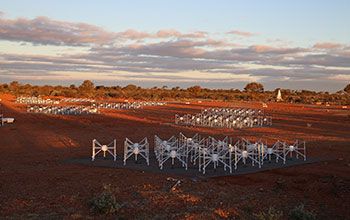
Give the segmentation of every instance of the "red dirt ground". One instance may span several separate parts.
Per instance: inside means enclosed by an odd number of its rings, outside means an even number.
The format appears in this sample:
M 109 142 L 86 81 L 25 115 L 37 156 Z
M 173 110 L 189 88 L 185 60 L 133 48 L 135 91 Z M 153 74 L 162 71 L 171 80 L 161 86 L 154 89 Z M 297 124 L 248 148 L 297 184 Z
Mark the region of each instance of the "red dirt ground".
M 182 104 L 170 104 L 165 106 L 147 107 L 137 110 L 109 110 L 100 115 L 66 116 L 55 116 L 25 113 L 26 105 L 13 103 L 14 96 L 0 95 L 2 102 L 0 112 L 6 117 L 16 118 L 15 124 L 0 127 L 0 147 L 1 151 L 0 168 L 0 219 L 7 219 L 230 219 L 253 219 L 256 214 L 266 210 L 271 206 L 284 212 L 284 218 L 292 208 L 303 203 L 307 209 L 317 214 L 317 219 L 349 219 L 350 209 L 350 119 L 347 115 L 350 111 L 337 107 L 339 111 L 321 109 L 317 106 L 270 103 L 265 111 L 266 115 L 272 115 L 274 127 L 236 130 L 203 128 L 188 128 L 172 125 L 176 113 L 180 114 L 199 112 L 202 107 L 215 106 L 257 108 L 263 107 L 258 103 L 194 102 L 190 105 Z M 135 140 L 140 140 L 144 137 L 148 137 L 151 144 L 155 134 L 165 139 L 182 131 L 187 137 L 199 132 L 204 136 L 209 135 L 219 138 L 230 136 L 236 138 L 245 137 L 253 141 L 260 138 L 267 139 L 271 145 L 277 139 L 292 142 L 296 139 L 307 141 L 307 152 L 309 157 L 329 158 L 334 160 L 329 161 L 272 170 L 251 174 L 212 178 L 195 182 L 186 181 L 174 191 L 168 192 L 171 182 L 166 179 L 171 175 L 158 174 L 115 168 L 95 167 L 59 162 L 65 159 L 91 156 L 91 142 L 94 137 L 103 142 L 109 142 L 116 137 L 118 146 L 118 153 L 122 153 L 122 145 L 125 137 Z M 114 215 L 95 214 L 90 211 L 88 201 L 102 191 L 103 186 L 109 184 L 122 208 Z

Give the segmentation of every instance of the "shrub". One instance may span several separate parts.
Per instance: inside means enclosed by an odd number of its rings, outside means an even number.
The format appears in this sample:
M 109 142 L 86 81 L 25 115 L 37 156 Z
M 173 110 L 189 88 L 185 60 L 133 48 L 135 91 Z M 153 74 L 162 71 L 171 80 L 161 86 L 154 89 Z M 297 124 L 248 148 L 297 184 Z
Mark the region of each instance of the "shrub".
M 264 92 L 264 87 L 263 85 L 259 83 L 254 82 L 252 83 L 247 84 L 245 88 L 244 87 L 244 91 L 251 93 L 260 93 Z
M 112 214 L 116 212 L 120 209 L 120 205 L 116 202 L 116 198 L 114 194 L 111 192 L 110 187 L 109 185 L 105 186 L 104 187 L 104 191 L 94 198 L 88 201 L 90 208 L 91 206 L 91 211 L 95 213 Z
M 305 211 L 304 204 L 301 204 L 290 211 L 288 215 L 289 219 L 294 220 L 315 220 L 316 218 L 316 217 L 313 213 L 306 210 Z
M 344 91 L 348 93 L 349 95 L 350 93 L 350 84 L 348 84 L 344 89 Z
M 281 211 L 276 210 L 274 207 L 270 207 L 267 212 L 262 212 L 257 215 L 255 215 L 259 218 L 257 219 L 264 220 L 278 220 L 282 218 L 283 214 L 283 212 Z

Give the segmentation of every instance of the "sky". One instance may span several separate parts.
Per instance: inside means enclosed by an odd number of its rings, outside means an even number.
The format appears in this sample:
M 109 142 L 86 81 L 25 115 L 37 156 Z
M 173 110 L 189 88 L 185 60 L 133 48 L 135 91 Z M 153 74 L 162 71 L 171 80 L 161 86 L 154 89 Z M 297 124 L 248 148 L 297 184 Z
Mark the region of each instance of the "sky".
M 8 1 L 0 0 L 0 84 L 15 81 L 37 85 L 79 85 L 85 80 L 90 80 L 96 84 L 109 86 L 133 84 L 144 87 L 164 86 L 185 88 L 196 85 L 214 89 L 243 89 L 247 83 L 254 82 L 262 83 L 267 91 L 277 88 L 298 90 L 302 89 L 335 92 L 344 88 L 350 81 L 350 1 L 344 0 L 283 0 L 220 0 L 216 1 L 208 0 L 130 0 L 126 1 L 118 0 L 73 0 L 51 0 L 14 0 Z

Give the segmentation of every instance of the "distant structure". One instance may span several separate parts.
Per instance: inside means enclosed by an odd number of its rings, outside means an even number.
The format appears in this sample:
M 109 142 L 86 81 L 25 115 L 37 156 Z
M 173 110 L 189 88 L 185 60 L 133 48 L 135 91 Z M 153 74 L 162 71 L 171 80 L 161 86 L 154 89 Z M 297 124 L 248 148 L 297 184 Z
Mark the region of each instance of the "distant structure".
M 279 89 L 277 94 L 276 101 L 276 102 L 280 102 L 283 101 L 283 100 L 280 89 Z

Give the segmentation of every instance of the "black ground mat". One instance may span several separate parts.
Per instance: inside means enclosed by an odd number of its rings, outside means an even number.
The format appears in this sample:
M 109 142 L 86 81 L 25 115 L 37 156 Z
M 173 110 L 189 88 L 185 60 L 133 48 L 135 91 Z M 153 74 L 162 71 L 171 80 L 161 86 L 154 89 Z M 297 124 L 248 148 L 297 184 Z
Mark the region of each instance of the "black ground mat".
M 215 170 L 212 163 L 206 169 L 206 173 L 204 174 L 198 170 L 198 165 L 189 165 L 187 170 L 181 165 L 179 161 L 175 161 L 174 165 L 172 165 L 171 159 L 167 160 L 162 170 L 159 168 L 158 163 L 154 156 L 150 158 L 150 164 L 148 167 L 145 160 L 141 158 L 136 162 L 132 157 L 127 160 L 127 163 L 124 167 L 123 160 L 119 156 L 115 162 L 110 158 L 102 159 L 104 158 L 96 158 L 95 161 L 91 161 L 91 158 L 79 158 L 62 160 L 62 162 L 66 162 L 86 165 L 104 167 L 111 167 L 134 170 L 148 172 L 173 175 L 178 176 L 201 179 L 207 178 L 214 177 L 245 174 L 258 172 L 273 169 L 318 162 L 323 161 L 329 160 L 330 159 L 314 158 L 308 158 L 305 162 L 303 159 L 289 158 L 287 159 L 285 164 L 280 160 L 277 164 L 275 160 L 268 161 L 264 161 L 263 167 L 259 168 L 256 164 L 253 167 L 248 161 L 246 165 L 242 163 L 238 164 L 237 169 L 232 168 L 232 173 L 230 173 L 228 167 L 225 172 L 222 165 L 220 165 Z

